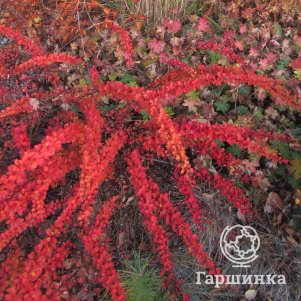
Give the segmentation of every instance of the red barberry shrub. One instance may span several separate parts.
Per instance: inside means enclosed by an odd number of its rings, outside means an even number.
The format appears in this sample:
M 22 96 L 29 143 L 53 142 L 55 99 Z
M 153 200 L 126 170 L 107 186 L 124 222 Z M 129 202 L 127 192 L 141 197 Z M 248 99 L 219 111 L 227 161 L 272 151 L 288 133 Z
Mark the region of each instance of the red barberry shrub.
M 253 129 L 232 124 L 214 124 L 198 122 L 197 117 L 178 114 L 174 119 L 169 116 L 163 106 L 167 100 L 170 105 L 185 93 L 214 84 L 253 85 L 266 90 L 276 102 L 300 110 L 298 99 L 290 94 L 280 81 L 256 73 L 246 67 L 213 65 L 192 67 L 177 60 L 165 61 L 176 68 L 147 86 L 132 86 L 116 81 L 102 81 L 96 66 L 89 69 L 90 82 L 80 87 L 68 84 L 67 76 L 75 75 L 86 65 L 79 59 L 67 53 L 46 54 L 39 44 L 8 27 L 0 25 L 0 34 L 9 38 L 0 53 L 0 60 L 2 64 L 0 77 L 1 103 L 0 115 L 2 144 L 1 149 L 0 208 L 0 298 L 6 300 L 57 300 L 61 297 L 72 299 L 73 288 L 76 284 L 83 289 L 86 279 L 79 262 L 74 263 L 78 272 L 73 274 L 68 267 L 68 258 L 79 253 L 84 254 L 82 262 L 92 262 L 96 273 L 90 279 L 95 285 L 100 284 L 109 291 L 113 300 L 126 300 L 126 294 L 115 266 L 118 262 L 114 257 L 110 247 L 113 241 L 109 225 L 114 211 L 123 210 L 122 198 L 132 190 L 136 196 L 139 212 L 160 261 L 164 287 L 176 290 L 183 299 L 188 299 L 180 290 L 180 280 L 176 279 L 167 232 L 172 232 L 181 238 L 192 256 L 211 273 L 219 275 L 220 271 L 192 229 L 190 222 L 202 228 L 207 221 L 206 210 L 195 195 L 194 190 L 201 181 L 207 182 L 227 198 L 234 208 L 247 217 L 251 217 L 256 211 L 242 188 L 236 186 L 235 179 L 241 177 L 248 182 L 242 159 L 225 151 L 223 144 L 235 145 L 244 151 L 247 156 L 264 157 L 275 164 L 287 164 L 285 160 L 268 146 L 275 139 L 289 139 L 282 134 Z M 181 207 L 171 199 L 152 175 L 150 171 L 158 158 L 166 158 L 179 191 L 183 196 L 192 221 L 185 219 Z M 134 56 L 128 34 L 117 25 L 111 24 L 107 27 L 118 32 L 123 41 L 124 52 L 129 65 L 134 65 Z M 211 47 L 236 61 L 242 61 L 232 50 L 211 43 L 198 45 L 206 48 Z M 108 180 L 113 181 L 115 194 L 99 198 L 98 191 Z M 64 193 L 50 197 L 49 191 L 61 188 Z M 129 181 L 125 192 L 121 179 Z M 22 245 L 29 237 L 34 237 L 30 244 Z M 148 118 L 142 119 L 141 111 L 147 112 Z M 188 151 L 195 153 L 194 159 L 189 156 Z M 217 173 L 216 168 L 224 168 L 222 173 Z M 109 111 L 106 103 L 112 104 Z

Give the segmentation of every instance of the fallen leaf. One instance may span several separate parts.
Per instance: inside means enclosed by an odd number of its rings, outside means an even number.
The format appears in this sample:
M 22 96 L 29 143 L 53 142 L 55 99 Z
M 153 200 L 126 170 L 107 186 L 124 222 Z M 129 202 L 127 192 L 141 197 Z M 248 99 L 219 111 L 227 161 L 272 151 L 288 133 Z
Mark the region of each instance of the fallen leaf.
M 190 15 L 189 18 L 190 21 L 193 22 L 197 22 L 199 18 L 197 15 Z
M 114 52 L 114 56 L 120 61 L 123 60 L 124 56 L 124 52 L 119 48 Z
M 148 43 L 149 48 L 155 53 L 157 53 L 157 54 L 163 51 L 165 44 L 164 42 L 160 41 L 155 38 L 153 40 Z
M 41 22 L 41 18 L 39 17 L 35 17 L 33 20 L 35 24 L 37 24 Z
M 202 17 L 204 18 L 200 18 L 198 22 L 197 29 L 197 30 L 201 31 L 206 32 L 209 30 L 210 26 L 210 25 L 209 21 L 206 18 Z
M 246 170 L 249 175 L 257 173 L 256 172 L 258 167 L 260 166 L 259 161 L 260 160 L 253 160 L 251 161 L 246 159 L 242 161 L 243 164 Z
M 214 198 L 215 194 L 213 193 L 214 194 L 202 193 L 202 196 L 208 201 L 212 201 Z
M 251 301 L 255 299 L 257 294 L 257 290 L 253 289 L 250 289 L 245 292 L 245 296 L 246 300 Z
M 126 233 L 124 231 L 121 231 L 118 235 L 118 244 L 117 246 L 119 250 L 124 244 L 126 235 Z
M 275 212 L 280 211 L 283 209 L 284 205 L 282 200 L 278 194 L 274 192 L 270 192 L 267 198 L 266 203 L 264 209 L 265 212 L 267 213 L 271 213 Z
M 196 112 L 199 105 L 199 102 L 197 100 L 190 98 L 188 98 L 184 100 L 183 106 L 186 106 L 187 107 L 189 111 Z
M 158 74 L 157 73 L 156 68 L 156 64 L 152 64 L 148 66 L 147 69 L 146 74 L 148 78 L 152 80 L 156 78 Z
M 30 105 L 35 109 L 33 110 L 38 110 L 39 106 L 39 100 L 38 100 L 35 98 L 30 98 L 30 102 L 29 100 Z
M 237 218 L 243 222 L 246 222 L 246 216 L 242 213 L 240 209 L 239 209 L 237 213 Z
M 80 76 L 75 74 L 74 72 L 73 74 L 67 77 L 68 83 L 69 84 L 70 84 L 76 80 L 80 78 Z
M 270 107 L 266 109 L 265 112 L 268 116 L 270 116 L 274 121 L 279 115 L 279 113 L 272 107 Z
M 70 45 L 72 51 L 74 51 L 78 49 L 78 43 L 76 42 L 72 42 Z

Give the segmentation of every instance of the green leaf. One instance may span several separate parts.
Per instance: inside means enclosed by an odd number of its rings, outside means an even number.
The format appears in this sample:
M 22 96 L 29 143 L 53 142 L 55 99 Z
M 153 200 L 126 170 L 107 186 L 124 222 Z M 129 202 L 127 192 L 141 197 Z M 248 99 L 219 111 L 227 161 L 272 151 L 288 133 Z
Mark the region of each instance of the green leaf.
M 292 158 L 292 152 L 287 144 L 286 144 L 282 141 L 278 140 L 274 140 L 270 142 L 273 147 L 276 148 L 277 151 L 286 159 L 291 160 Z
M 271 182 L 273 182 L 277 181 L 277 178 L 275 174 L 272 173 L 268 175 L 268 180 Z
M 228 112 L 230 108 L 230 104 L 226 101 L 218 101 L 220 102 L 216 102 L 214 103 L 215 109 L 219 112 L 220 112 L 224 114 Z
M 108 76 L 108 77 L 110 81 L 115 81 L 118 75 L 114 72 L 112 73 Z
M 135 81 L 131 82 L 130 83 L 129 81 L 128 86 L 132 86 L 131 87 L 137 86 L 137 82 Z
M 243 151 L 238 145 L 234 144 L 232 145 L 229 147 L 228 147 L 226 151 L 229 153 L 231 153 L 235 156 L 240 157 L 240 155 L 241 155 Z
M 171 117 L 174 117 L 175 114 L 172 107 L 170 106 L 165 106 L 164 109 L 167 114 Z
M 284 56 L 279 60 L 278 59 L 277 63 L 284 66 L 284 67 L 288 67 L 290 64 L 291 58 L 288 56 Z
M 228 62 L 226 58 L 222 58 L 218 60 L 217 64 L 224 66 L 228 65 Z
M 275 34 L 281 38 L 283 38 L 283 31 L 281 25 L 279 23 L 275 23 L 273 30 L 274 34 Z
M 113 104 L 110 104 L 102 106 L 102 109 L 105 111 L 110 111 L 114 109 L 115 109 L 115 105 Z
M 264 76 L 265 72 L 265 71 L 261 69 L 257 69 L 256 71 L 258 72 L 256 73 L 263 74 Z
M 278 71 L 285 70 L 285 66 L 281 64 L 278 64 L 277 63 L 276 68 Z
M 185 57 L 185 58 L 182 59 L 182 61 L 188 64 L 190 63 L 189 59 Z
M 244 85 L 240 86 L 238 89 L 238 93 L 239 95 L 248 96 L 250 93 L 250 88 L 248 86 Z
M 294 158 L 294 159 L 290 161 L 290 166 L 288 168 L 291 174 L 297 179 L 301 177 L 301 161 L 297 159 L 299 158 Z
M 264 118 L 264 116 L 262 112 L 262 108 L 258 108 L 257 106 L 256 110 L 254 110 L 253 116 L 255 117 L 260 121 L 262 121 Z
M 291 151 L 293 160 L 296 160 L 301 161 L 301 152 L 299 152 Z
M 275 108 L 280 112 L 284 112 L 288 109 L 287 108 L 281 105 L 275 105 Z
M 150 65 L 155 63 L 157 61 L 153 59 L 145 59 L 141 61 L 141 65 L 145 68 Z
M 81 88 L 85 87 L 83 86 L 88 86 L 90 82 L 90 81 L 83 78 L 82 77 L 79 81 L 78 87 Z
M 71 109 L 76 113 L 80 112 L 79 111 L 78 105 L 77 104 L 73 104 L 75 105 L 72 105 Z
M 236 186 L 241 187 L 239 188 L 244 188 L 245 187 L 243 182 L 240 180 L 236 180 L 235 182 Z
M 143 120 L 149 120 L 150 118 L 150 117 L 147 111 L 143 110 L 141 110 L 140 113 L 142 116 Z
M 301 128 L 300 127 L 296 127 L 291 130 L 292 134 L 296 137 L 300 137 L 301 139 Z
M 211 63 L 216 63 L 216 65 L 221 58 L 221 55 L 218 53 L 211 50 L 209 52 L 209 58 Z
M 247 113 L 249 110 L 249 108 L 245 106 L 241 105 L 242 106 L 239 106 L 235 109 L 237 110 L 239 114 L 243 115 Z
M 277 169 L 276 169 L 274 173 L 279 176 L 281 177 L 285 176 L 286 172 L 286 167 L 282 165 Z
M 200 100 L 200 95 L 198 91 L 193 90 L 185 94 L 187 97 L 197 100 Z
M 124 74 L 120 76 L 120 80 L 124 83 L 127 84 L 131 82 L 135 82 L 136 80 L 136 76 L 131 75 L 127 73 Z
M 285 125 L 285 126 L 289 127 L 293 125 L 294 126 L 294 124 L 292 124 L 291 120 L 289 120 L 289 119 L 284 116 L 286 115 L 281 115 L 281 119 L 280 120 L 281 124 Z
M 219 86 L 213 89 L 212 88 L 212 93 L 213 95 L 217 95 L 219 96 L 223 91 L 223 90 L 227 88 L 227 84 L 223 84 L 225 83 L 222 84 Z
M 289 177 L 288 175 L 288 182 L 291 187 L 293 188 L 291 189 L 298 189 L 299 187 L 299 182 L 295 177 L 290 175 Z
M 224 147 L 225 145 L 226 144 L 222 141 L 218 139 L 215 139 L 214 142 L 220 147 Z

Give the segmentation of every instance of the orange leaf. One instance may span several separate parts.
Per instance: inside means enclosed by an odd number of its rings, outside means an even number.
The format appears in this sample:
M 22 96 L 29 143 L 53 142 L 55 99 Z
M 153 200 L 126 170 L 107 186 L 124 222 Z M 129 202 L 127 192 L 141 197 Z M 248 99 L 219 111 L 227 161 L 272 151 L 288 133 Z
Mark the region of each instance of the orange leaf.
M 138 21 L 136 23 L 136 28 L 139 30 L 141 30 L 143 23 L 144 22 Z
M 102 9 L 104 13 L 104 14 L 108 16 L 109 15 L 111 10 L 108 8 L 104 8 Z

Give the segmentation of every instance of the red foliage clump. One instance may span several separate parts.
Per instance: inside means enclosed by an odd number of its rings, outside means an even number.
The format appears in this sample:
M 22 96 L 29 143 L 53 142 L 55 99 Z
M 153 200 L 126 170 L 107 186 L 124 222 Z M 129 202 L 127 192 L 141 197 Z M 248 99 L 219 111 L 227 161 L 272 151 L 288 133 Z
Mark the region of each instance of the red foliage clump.
M 82 88 L 69 86 L 62 74 L 78 72 L 77 66 L 83 67 L 82 61 L 67 53 L 44 54 L 40 46 L 8 27 L 0 26 L 0 34 L 13 39 L 4 46 L 11 50 L 15 60 L 6 60 L 1 51 L 0 58 L 6 65 L 0 76 L 0 86 L 3 96 L 1 104 L 0 121 L 11 135 L 13 147 L 20 151 L 15 161 L 9 161 L 0 177 L 0 221 L 3 226 L 0 231 L 0 253 L 4 259 L 0 262 L 0 298 L 30 300 L 53 300 L 70 290 L 74 284 L 83 282 L 74 275 L 62 275 L 66 257 L 83 249 L 88 253 L 98 274 L 93 280 L 108 289 L 113 300 L 126 300 L 126 294 L 113 263 L 107 228 L 114 210 L 123 210 L 117 204 L 118 196 L 99 201 L 97 197 L 98 189 L 108 179 L 118 180 L 120 173 L 128 171 L 127 177 L 137 198 L 138 207 L 160 260 L 166 287 L 179 288 L 179 283 L 174 274 L 174 267 L 168 241 L 167 231 L 171 231 L 180 237 L 193 257 L 214 275 L 220 272 L 177 206 L 148 173 L 155 158 L 162 157 L 168 159 L 180 192 L 184 195 L 185 201 L 193 222 L 201 228 L 205 219 L 202 206 L 193 192 L 200 180 L 208 182 L 229 200 L 234 206 L 248 217 L 254 213 L 251 202 L 231 179 L 235 173 L 243 176 L 240 159 L 231 154 L 226 154 L 224 148 L 218 145 L 217 140 L 237 146 L 251 154 L 263 156 L 277 164 L 286 163 L 278 154 L 270 151 L 268 147 L 270 140 L 286 138 L 281 135 L 234 125 L 201 123 L 182 116 L 171 119 L 162 105 L 168 98 L 171 104 L 177 97 L 192 90 L 212 84 L 218 85 L 222 83 L 255 85 L 268 91 L 276 102 L 299 108 L 297 101 L 283 86 L 281 82 L 239 67 L 224 67 L 215 65 L 192 67 L 174 62 L 178 67 L 148 87 L 134 87 L 115 81 L 101 81 L 96 67 L 90 69 L 90 83 Z M 224 167 L 229 171 L 219 174 L 196 160 L 189 160 L 187 149 L 193 149 L 197 156 L 210 157 L 220 167 Z M 120 34 L 128 61 L 132 65 L 134 61 L 129 35 L 113 24 L 112 29 Z M 24 250 L 20 245 L 20 236 L 31 229 L 38 231 L 37 238 L 29 249 Z M 49 197 L 49 190 L 59 186 L 70 186 L 66 193 L 53 200 Z M 29 127 L 37 124 L 39 120 L 45 121 L 45 130 L 34 137 L 29 135 Z M 103 110 L 103 96 L 113 104 L 119 103 L 110 112 Z M 150 115 L 148 120 L 128 121 L 144 110 Z M 241 60 L 222 47 L 222 52 L 235 60 Z M 26 53 L 17 55 L 18 46 L 23 46 Z M 71 181 L 67 176 L 72 172 L 78 175 Z M 216 49 L 216 45 L 206 43 L 205 47 Z M 175 80 L 180 73 L 182 80 Z M 128 165 L 123 171 L 120 165 Z M 74 234 L 78 240 L 74 244 Z M 74 277 L 72 284 L 68 279 Z

